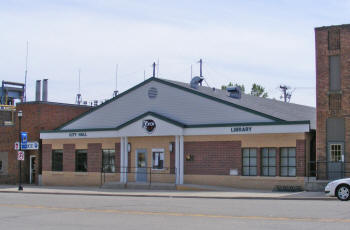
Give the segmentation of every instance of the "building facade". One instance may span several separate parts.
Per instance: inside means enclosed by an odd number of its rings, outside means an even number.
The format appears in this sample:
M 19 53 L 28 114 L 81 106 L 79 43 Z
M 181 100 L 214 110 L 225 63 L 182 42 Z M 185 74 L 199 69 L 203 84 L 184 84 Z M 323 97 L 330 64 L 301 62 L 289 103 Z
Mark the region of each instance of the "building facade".
M 199 184 L 228 186 L 246 188 L 264 188 L 271 189 L 277 186 L 303 186 L 309 159 L 314 153 L 311 149 L 316 112 L 315 108 L 242 94 L 238 96 L 230 92 L 198 85 L 155 78 L 150 78 L 83 115 L 52 131 L 42 131 L 40 135 L 42 140 L 42 181 L 44 185 L 99 185 L 107 180 L 122 183 L 134 182 L 147 183 L 159 182 L 179 184 Z
M 317 156 L 317 175 L 319 179 L 332 179 L 344 177 L 349 177 L 350 166 L 348 163 L 350 160 L 350 136 L 350 50 L 350 25 L 341 25 L 337 26 L 320 27 L 315 29 L 316 49 L 316 59 L 317 119 L 317 136 L 316 140 Z
M 91 107 L 68 104 L 39 101 L 35 101 L 33 102 L 19 103 L 15 106 L 7 107 L 4 106 L 0 113 L 4 115 L 0 117 L 0 183 L 14 184 L 14 183 L 18 182 L 19 168 L 17 157 L 17 150 L 15 150 L 15 142 L 18 142 L 19 138 L 19 128 L 18 111 L 22 111 L 23 116 L 21 122 L 21 131 L 24 131 L 28 133 L 28 142 L 38 142 L 40 148 L 36 150 L 25 150 L 25 159 L 22 164 L 22 179 L 23 183 L 37 184 L 39 176 L 41 173 L 41 149 L 40 130 L 49 130 L 54 129 L 66 122 L 91 109 Z

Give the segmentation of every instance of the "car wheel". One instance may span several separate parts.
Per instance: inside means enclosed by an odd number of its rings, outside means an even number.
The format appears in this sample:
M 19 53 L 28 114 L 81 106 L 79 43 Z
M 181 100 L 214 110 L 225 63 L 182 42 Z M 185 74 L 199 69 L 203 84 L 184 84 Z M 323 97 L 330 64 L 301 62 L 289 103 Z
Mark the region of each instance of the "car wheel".
M 349 200 L 350 196 L 350 189 L 348 185 L 340 185 L 337 189 L 336 194 L 337 198 L 342 201 L 346 201 Z

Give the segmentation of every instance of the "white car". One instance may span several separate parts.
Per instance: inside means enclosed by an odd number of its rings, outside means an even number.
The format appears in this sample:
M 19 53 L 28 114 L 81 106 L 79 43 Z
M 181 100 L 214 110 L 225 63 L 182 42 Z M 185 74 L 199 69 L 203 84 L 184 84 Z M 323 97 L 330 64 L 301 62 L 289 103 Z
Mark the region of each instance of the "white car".
M 328 196 L 336 196 L 339 200 L 344 201 L 345 201 L 349 200 L 350 196 L 350 178 L 346 178 L 344 179 L 340 179 L 329 182 L 325 188 L 325 194 Z

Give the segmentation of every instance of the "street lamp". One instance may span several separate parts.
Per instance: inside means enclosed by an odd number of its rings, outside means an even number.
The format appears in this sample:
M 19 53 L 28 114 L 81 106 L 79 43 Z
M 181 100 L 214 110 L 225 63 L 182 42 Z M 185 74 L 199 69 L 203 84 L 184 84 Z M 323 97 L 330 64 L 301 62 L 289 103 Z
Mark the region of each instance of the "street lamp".
M 18 111 L 19 127 L 19 151 L 23 150 L 22 149 L 21 138 L 21 125 L 22 111 L 20 111 L 22 110 Z M 21 191 L 23 190 L 22 183 L 21 170 L 22 172 L 21 167 L 21 160 L 19 160 L 19 185 L 18 190 Z

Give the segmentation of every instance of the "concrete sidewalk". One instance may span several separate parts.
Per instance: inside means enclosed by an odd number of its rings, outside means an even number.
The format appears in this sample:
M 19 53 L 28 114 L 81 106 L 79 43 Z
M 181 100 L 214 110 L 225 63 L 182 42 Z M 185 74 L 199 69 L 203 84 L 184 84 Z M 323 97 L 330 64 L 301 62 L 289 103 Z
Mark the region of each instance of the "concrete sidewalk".
M 47 186 L 42 186 L 24 185 L 24 191 L 18 191 L 18 186 L 14 185 L 0 185 L 0 193 L 13 193 L 36 194 L 68 195 L 77 195 L 100 196 L 117 196 L 140 197 L 156 197 L 179 198 L 198 198 L 221 199 L 254 199 L 277 200 L 333 200 L 337 198 L 326 197 L 323 192 L 275 192 L 263 190 L 249 190 L 228 188 L 224 191 L 199 191 L 157 190 L 141 190 L 119 189 L 105 189 L 97 187 L 69 187 Z

